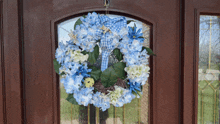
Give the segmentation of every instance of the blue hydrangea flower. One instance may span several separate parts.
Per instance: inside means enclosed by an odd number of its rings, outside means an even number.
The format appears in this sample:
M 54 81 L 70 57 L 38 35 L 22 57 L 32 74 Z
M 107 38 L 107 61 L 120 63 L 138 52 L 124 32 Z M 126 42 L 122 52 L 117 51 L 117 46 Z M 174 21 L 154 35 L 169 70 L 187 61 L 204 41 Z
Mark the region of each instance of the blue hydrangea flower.
M 58 62 L 61 63 L 63 62 L 65 58 L 65 54 L 67 50 L 65 45 L 61 42 L 59 42 L 59 46 L 56 50 L 55 56 Z
M 100 92 L 96 92 L 93 96 L 91 103 L 95 105 L 93 106 L 100 107 L 101 110 L 104 111 L 109 108 L 110 108 L 110 98 Z
M 128 83 L 130 87 L 129 87 L 130 91 L 132 93 L 133 90 L 135 92 L 137 93 L 137 91 L 141 91 L 140 87 L 141 88 L 141 85 L 139 83 L 136 82 L 130 82 Z M 137 91 L 136 90 L 137 90 Z
M 96 44 L 96 40 L 100 37 L 99 36 L 95 37 L 93 36 L 97 33 L 96 30 L 97 28 L 96 27 L 90 28 L 88 28 L 81 24 L 79 27 L 77 24 L 76 28 L 77 34 L 76 32 L 76 37 L 77 41 L 75 42 L 77 46 L 78 46 L 83 49 L 82 50 L 82 51 L 86 50 L 87 52 L 91 52 L 95 49 L 92 48 L 94 48 Z
M 78 91 L 79 89 L 82 85 L 83 76 L 81 75 L 77 76 L 74 76 L 76 77 L 70 76 L 66 76 L 66 78 L 62 78 L 61 81 L 61 83 L 65 84 L 64 85 L 64 89 L 65 87 L 66 93 L 70 94 L 75 92 L 73 91 Z
M 89 14 L 85 17 L 87 18 L 81 17 L 80 19 L 86 27 L 92 26 L 96 25 L 96 21 L 98 18 L 98 14 L 95 12 L 91 13 L 87 13 Z
M 134 52 L 129 54 L 125 54 L 124 56 L 124 60 L 128 66 L 136 65 L 140 65 L 145 64 L 143 65 L 149 64 L 148 60 L 149 56 L 146 51 L 146 50 L 141 51 L 143 52 Z
M 141 34 L 141 29 L 142 31 L 141 27 L 138 31 L 136 31 L 137 27 L 134 27 L 134 29 L 130 28 L 132 27 L 127 27 L 129 28 L 128 35 L 128 37 L 133 40 L 139 40 L 142 44 L 144 42 L 144 38 L 138 38 L 144 35 L 143 34 L 142 32 Z
M 78 69 L 83 65 L 78 64 L 80 63 L 73 62 L 69 62 L 71 63 L 66 63 L 66 71 L 67 71 L 69 75 L 75 75 L 78 71 Z M 83 76 L 84 76 L 84 75 L 83 74 Z
M 117 104 L 116 102 L 116 107 L 121 107 L 125 104 L 130 103 L 132 100 L 133 99 L 135 98 L 135 95 L 130 92 L 130 91 L 126 89 L 126 90 L 123 91 L 123 95 L 119 98 Z
M 91 76 L 87 73 L 92 71 L 92 69 L 88 69 L 87 64 L 84 65 L 81 65 L 76 72 L 75 75 L 82 75 L 84 77 L 89 77 Z
M 74 97 L 79 104 L 80 105 L 88 106 L 88 103 L 89 105 L 91 101 L 94 88 L 95 87 L 91 87 L 89 88 L 82 88 L 78 91 L 74 91 Z

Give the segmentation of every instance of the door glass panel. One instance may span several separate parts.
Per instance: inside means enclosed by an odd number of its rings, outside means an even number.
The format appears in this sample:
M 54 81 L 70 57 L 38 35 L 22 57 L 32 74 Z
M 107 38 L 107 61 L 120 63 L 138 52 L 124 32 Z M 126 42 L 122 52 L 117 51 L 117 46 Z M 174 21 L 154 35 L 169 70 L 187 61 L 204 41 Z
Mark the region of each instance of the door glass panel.
M 220 114 L 219 115 L 220 110 L 220 106 L 219 102 L 220 98 L 219 92 L 220 88 L 219 84 L 220 82 L 220 18 L 219 16 L 215 16 L 201 15 L 200 18 L 200 22 L 199 43 L 199 55 L 198 86 L 198 124 L 219 124 Z
M 92 124 L 104 123 L 109 124 L 148 124 L 149 98 L 148 96 L 149 92 L 149 83 L 147 82 L 143 87 L 143 94 L 140 99 L 137 98 L 133 99 L 131 103 L 127 104 L 126 104 L 122 107 L 115 107 L 111 105 L 109 109 L 104 112 L 103 112 L 97 108 L 95 108 L 92 104 L 87 107 L 80 105 L 74 105 L 68 102 L 66 99 L 68 95 L 65 91 L 64 87 L 62 83 L 60 83 L 60 116 L 61 124 L 87 124 L 89 119 L 89 122 Z M 80 17 L 75 17 L 77 18 L 70 19 L 61 23 L 57 25 L 58 33 L 58 46 L 61 42 L 65 43 L 65 42 L 70 40 L 69 33 L 70 31 L 74 29 L 74 25 L 75 23 L 79 18 Z M 142 28 L 142 32 L 144 37 L 146 38 L 144 42 L 144 46 L 149 47 L 150 26 L 143 23 L 137 20 L 130 18 L 126 17 L 127 20 L 135 20 L 135 25 L 136 23 L 137 28 Z M 109 14 L 107 15 L 111 18 L 118 17 L 117 15 L 113 15 Z M 130 22 L 128 26 L 134 26 L 134 22 Z

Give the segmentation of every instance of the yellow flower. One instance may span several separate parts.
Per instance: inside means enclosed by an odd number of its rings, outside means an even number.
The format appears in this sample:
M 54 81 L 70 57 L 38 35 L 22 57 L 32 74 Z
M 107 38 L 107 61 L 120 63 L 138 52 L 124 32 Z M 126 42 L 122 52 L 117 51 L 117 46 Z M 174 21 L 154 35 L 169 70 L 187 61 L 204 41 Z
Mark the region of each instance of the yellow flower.
M 111 33 L 110 29 L 106 27 L 103 25 L 100 29 L 104 30 L 103 34 L 104 32 L 104 34 L 109 31 Z
M 84 82 L 85 86 L 88 88 L 93 86 L 94 84 L 94 79 L 92 78 L 86 78 Z
M 71 40 L 73 40 L 73 43 L 76 43 L 77 39 L 77 37 L 76 39 L 77 35 L 74 35 L 72 29 L 69 34 L 68 34 Z

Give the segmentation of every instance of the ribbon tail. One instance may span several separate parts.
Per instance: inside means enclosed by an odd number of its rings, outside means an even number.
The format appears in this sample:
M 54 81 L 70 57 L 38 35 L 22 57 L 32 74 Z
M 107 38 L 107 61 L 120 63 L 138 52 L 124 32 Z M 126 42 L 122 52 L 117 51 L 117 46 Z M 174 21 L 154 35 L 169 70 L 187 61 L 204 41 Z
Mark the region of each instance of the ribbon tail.
M 109 53 L 105 51 L 103 51 L 102 56 L 101 70 L 102 72 L 106 69 L 108 68 L 108 59 Z

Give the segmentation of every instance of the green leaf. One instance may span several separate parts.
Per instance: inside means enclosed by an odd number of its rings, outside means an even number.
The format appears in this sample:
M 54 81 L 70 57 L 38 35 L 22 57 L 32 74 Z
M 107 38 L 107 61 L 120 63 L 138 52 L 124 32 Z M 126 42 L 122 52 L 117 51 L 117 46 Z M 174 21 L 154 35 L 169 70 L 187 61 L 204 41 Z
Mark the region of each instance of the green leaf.
M 93 66 L 89 68 L 93 70 L 89 73 L 91 77 L 92 78 L 96 81 L 101 78 L 100 77 L 100 76 L 102 72 L 101 70 Z
M 76 28 L 76 26 L 82 24 L 82 20 L 81 22 L 80 18 L 75 22 L 74 27 L 74 31 Z
M 56 73 L 59 74 L 59 69 L 61 66 L 57 60 L 58 59 L 54 59 L 53 61 L 54 67 Z
M 129 24 L 131 22 L 136 22 L 133 20 L 127 20 L 127 24 Z
M 74 27 L 74 31 L 76 29 L 76 25 L 78 25 L 82 24 L 82 20 L 81 22 L 80 18 L 75 22 Z M 86 18 L 86 16 L 84 14 L 82 17 Z
M 84 55 L 88 54 L 90 52 L 84 51 L 80 52 Z
M 134 27 L 136 27 L 136 24 L 134 22 Z
M 87 53 L 89 54 L 88 61 L 93 65 L 96 61 L 99 55 L 99 48 L 97 44 L 94 48 L 94 51 L 92 52 Z
M 123 55 L 118 48 L 117 48 L 113 50 L 114 55 L 116 55 L 116 58 L 119 60 L 117 61 L 121 61 L 123 59 Z
M 120 62 L 116 63 L 112 66 L 111 66 L 102 72 L 101 77 L 101 83 L 102 83 L 104 87 L 108 87 L 112 86 L 117 82 L 118 78 L 125 79 L 125 73 L 124 69 L 126 65 L 124 62 Z
M 142 52 L 145 48 L 149 55 L 157 56 L 156 55 L 156 53 L 155 55 L 151 49 L 146 47 L 142 47 Z
M 111 65 L 110 67 L 103 71 L 101 75 L 101 83 L 102 83 L 104 87 L 109 87 L 114 85 L 117 81 L 117 77 L 118 77 L 115 72 L 115 71 Z
M 66 99 L 67 101 L 75 105 L 79 105 L 78 104 L 76 100 L 73 96 L 73 94 L 68 94 L 68 97 Z
M 117 63 L 116 63 L 113 65 L 115 72 L 117 76 L 118 77 L 122 79 L 125 79 L 125 72 L 124 67 L 125 69 L 126 65 L 124 62 L 119 62 Z

